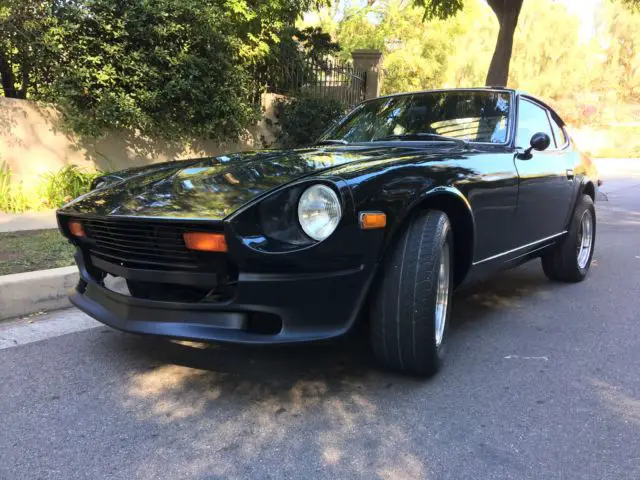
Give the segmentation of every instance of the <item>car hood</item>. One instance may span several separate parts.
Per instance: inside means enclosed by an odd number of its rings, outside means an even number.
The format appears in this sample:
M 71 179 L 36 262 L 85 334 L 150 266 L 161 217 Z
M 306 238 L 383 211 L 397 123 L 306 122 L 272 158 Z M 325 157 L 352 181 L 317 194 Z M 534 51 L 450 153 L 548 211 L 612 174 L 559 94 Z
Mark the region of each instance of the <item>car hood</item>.
M 83 196 L 62 207 L 60 213 L 84 215 L 205 219 L 223 219 L 244 205 L 274 189 L 298 179 L 350 163 L 403 157 L 410 152 L 415 155 L 416 149 L 380 147 L 336 147 L 330 146 L 295 150 L 251 152 L 207 158 L 171 162 L 127 170 L 101 177 L 107 184 Z

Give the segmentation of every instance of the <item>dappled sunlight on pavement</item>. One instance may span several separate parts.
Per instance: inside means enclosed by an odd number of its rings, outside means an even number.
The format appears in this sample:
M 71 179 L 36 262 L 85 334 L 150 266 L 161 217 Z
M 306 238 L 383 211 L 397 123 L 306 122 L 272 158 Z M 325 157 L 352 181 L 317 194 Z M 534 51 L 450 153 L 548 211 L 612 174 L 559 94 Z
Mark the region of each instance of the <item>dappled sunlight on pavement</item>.
M 370 398 L 371 388 L 375 389 L 385 375 L 370 369 L 361 359 L 363 354 L 358 345 L 315 347 L 296 347 L 281 349 L 191 345 L 152 339 L 126 338 L 126 352 L 151 361 L 154 367 L 130 374 L 122 395 L 122 405 L 134 412 L 139 421 L 149 421 L 167 425 L 197 419 L 197 439 L 191 447 L 209 455 L 201 455 L 197 464 L 192 466 L 194 473 L 223 476 L 227 478 L 242 478 L 242 468 L 266 451 L 286 450 L 292 434 L 301 441 L 293 449 L 296 457 L 287 461 L 301 461 L 303 454 L 308 460 L 342 471 L 363 474 L 373 468 L 384 478 L 407 478 L 424 477 L 425 467 L 410 443 L 405 428 L 381 417 L 375 398 Z M 366 450 L 346 452 L 360 430 L 367 430 L 368 425 L 374 428 Z M 155 473 L 150 464 L 145 461 L 144 474 Z M 396 379 L 402 383 L 418 385 L 414 380 Z M 312 429 L 306 426 L 310 418 L 314 418 Z
M 631 423 L 640 427 L 640 398 L 635 398 L 625 391 L 623 387 L 613 385 L 603 381 L 594 379 L 592 382 L 604 405 L 618 415 L 622 421 Z
M 195 421 L 194 443 L 190 447 L 199 452 L 198 461 L 192 465 L 194 476 L 214 475 L 240 479 L 248 464 L 269 452 L 283 452 L 283 463 L 304 461 L 327 468 L 337 476 L 348 474 L 361 476 L 371 472 L 384 479 L 429 478 L 437 468 L 429 463 L 430 454 L 417 448 L 412 438 L 418 433 L 428 442 L 435 441 L 443 433 L 428 422 L 413 425 L 393 411 L 393 404 L 380 399 L 392 391 L 403 395 L 423 391 L 427 402 L 434 383 L 389 374 L 375 369 L 363 339 L 351 339 L 333 344 L 276 348 L 229 346 L 122 336 L 118 334 L 107 346 L 133 358 L 133 363 L 142 363 L 150 367 L 132 370 L 118 395 L 124 408 L 132 412 L 140 422 L 151 422 L 169 427 Z M 520 308 L 521 298 L 547 294 L 548 282 L 542 282 L 539 272 L 514 271 L 509 278 L 479 285 L 460 295 L 454 315 L 464 318 L 464 328 L 473 328 L 472 312 L 478 323 L 498 310 Z M 147 474 L 162 474 L 151 466 L 152 462 L 144 462 L 143 471 Z M 455 332 L 462 322 L 455 322 L 452 342 L 455 350 Z M 353 450 L 354 442 L 363 447 Z M 292 436 L 299 440 L 291 446 Z

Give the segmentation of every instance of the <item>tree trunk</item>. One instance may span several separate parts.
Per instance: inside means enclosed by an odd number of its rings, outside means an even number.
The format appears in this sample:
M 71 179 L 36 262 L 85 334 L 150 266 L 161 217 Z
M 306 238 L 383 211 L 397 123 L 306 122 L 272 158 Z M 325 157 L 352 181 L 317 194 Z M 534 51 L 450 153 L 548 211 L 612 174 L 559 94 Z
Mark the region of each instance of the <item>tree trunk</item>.
M 27 60 L 24 59 L 21 67 L 21 86 L 20 90 L 18 90 L 17 94 L 17 98 L 26 99 L 27 97 L 27 93 L 30 87 L 30 66 Z
M 11 65 L 10 65 L 5 56 L 3 51 L 0 48 L 0 78 L 2 85 L 4 96 L 10 98 L 16 98 L 17 93 L 15 87 L 14 77 Z
M 519 16 L 522 6 L 524 0 L 487 0 L 489 5 L 497 16 L 500 26 L 498 37 L 486 80 L 486 86 L 506 86 L 508 81 L 509 69 L 513 46 L 513 39 Z

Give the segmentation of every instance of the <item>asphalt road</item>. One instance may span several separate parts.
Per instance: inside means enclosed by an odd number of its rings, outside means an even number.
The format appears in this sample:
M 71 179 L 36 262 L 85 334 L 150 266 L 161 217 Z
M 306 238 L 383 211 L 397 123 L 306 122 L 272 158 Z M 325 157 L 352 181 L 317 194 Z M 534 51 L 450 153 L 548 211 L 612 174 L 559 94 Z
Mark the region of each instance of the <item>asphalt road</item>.
M 0 479 L 279 478 L 618 479 L 640 479 L 640 167 L 633 176 L 623 168 L 605 175 L 608 201 L 599 201 L 597 243 L 592 271 L 585 283 L 570 285 L 547 282 L 537 261 L 507 273 L 456 297 L 448 359 L 442 373 L 428 382 L 376 371 L 357 341 L 330 347 L 255 349 L 182 344 L 125 335 L 94 324 L 74 309 L 26 321 L 0 325 Z

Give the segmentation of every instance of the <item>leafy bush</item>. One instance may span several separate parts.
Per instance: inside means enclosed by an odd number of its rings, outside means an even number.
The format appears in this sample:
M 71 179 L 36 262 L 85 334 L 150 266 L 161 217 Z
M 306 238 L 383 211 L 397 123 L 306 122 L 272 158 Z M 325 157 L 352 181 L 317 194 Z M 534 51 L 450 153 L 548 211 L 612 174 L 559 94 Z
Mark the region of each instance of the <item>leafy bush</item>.
M 195 137 L 226 141 L 242 134 L 258 120 L 260 94 L 268 85 L 272 85 L 282 59 L 335 50 L 329 36 L 313 29 L 299 30 L 294 27 L 296 20 L 311 7 L 327 4 L 326 0 L 107 0 L 44 1 L 40 0 L 11 0 L 0 3 L 0 61 L 2 65 L 0 95 L 49 102 L 61 108 L 64 129 L 89 137 L 102 135 L 107 129 L 132 129 L 143 136 L 188 141 Z
M 11 181 L 12 175 L 9 166 L 5 161 L 0 164 L 0 211 L 9 212 L 21 212 L 30 209 L 30 204 L 33 198 L 34 197 L 24 190 L 22 183 L 16 183 Z
M 99 172 L 86 172 L 73 165 L 66 166 L 57 172 L 47 174 L 36 179 L 31 185 L 27 186 L 22 182 L 11 182 L 11 170 L 5 161 L 0 166 L 0 211 L 11 213 L 20 213 L 30 210 L 39 210 L 60 207 L 65 203 L 89 191 L 92 180 L 98 176 Z
M 346 109 L 345 105 L 340 101 L 328 98 L 322 98 L 310 95 L 304 95 L 281 100 L 275 104 L 275 114 L 280 130 L 277 140 L 284 147 L 297 147 L 310 144 L 316 140 L 332 123 L 343 115 Z
M 89 191 L 92 181 L 100 174 L 96 172 L 87 172 L 80 170 L 76 165 L 67 165 L 57 172 L 44 175 L 42 185 L 41 198 L 45 206 L 51 208 L 56 208 L 61 206 L 71 200 Z
M 11 179 L 11 173 L 7 164 L 4 161 L 0 166 L 0 211 L 9 211 L 10 206 L 9 203 L 10 199 Z
M 64 46 L 67 55 L 58 67 L 59 74 L 53 83 L 53 96 L 63 111 L 66 124 L 77 133 L 94 136 L 109 128 L 135 129 L 144 135 L 175 139 L 198 137 L 220 139 L 237 136 L 257 119 L 259 108 L 247 100 L 249 81 L 230 16 L 218 1 L 190 0 L 179 2 L 164 0 L 153 2 L 113 2 L 109 0 L 94 0 L 90 2 L 68 3 L 60 11 L 60 44 Z

